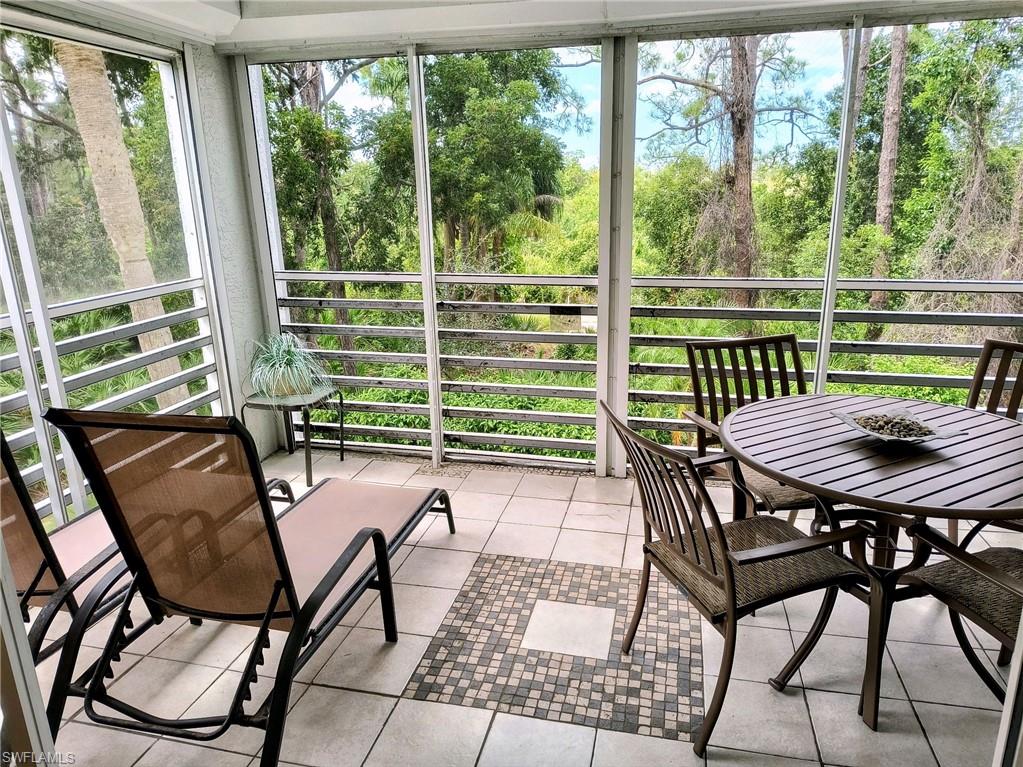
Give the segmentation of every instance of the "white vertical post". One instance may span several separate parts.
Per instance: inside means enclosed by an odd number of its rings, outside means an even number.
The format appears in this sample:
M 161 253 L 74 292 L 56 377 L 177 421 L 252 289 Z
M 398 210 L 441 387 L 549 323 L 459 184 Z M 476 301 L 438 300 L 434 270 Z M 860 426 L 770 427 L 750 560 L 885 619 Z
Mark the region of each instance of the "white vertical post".
M 627 420 L 628 407 L 633 211 L 636 105 L 638 65 L 638 39 L 634 36 L 603 39 L 602 43 L 600 161 L 599 246 L 598 276 L 597 412 L 596 471 L 598 476 L 626 476 L 626 460 L 624 449 L 616 438 L 598 402 L 604 400 L 621 419 Z
M 436 292 L 432 205 L 429 166 L 428 142 L 422 62 L 413 44 L 406 49 L 409 74 L 409 91 L 412 121 L 421 275 L 429 402 L 432 462 L 434 467 L 439 467 L 444 457 L 441 376 L 437 327 Z
M 31 335 L 28 330 L 27 314 L 18 284 L 17 271 L 14 266 L 14 256 L 7 238 L 6 227 L 0 221 L 0 238 L 3 250 L 0 266 L 0 279 L 11 322 L 11 327 L 22 373 L 33 427 L 38 445 L 43 473 L 50 495 L 51 510 L 58 522 L 66 521 L 58 466 L 51 442 L 48 438 L 49 432 L 48 427 L 42 416 L 44 409 L 42 390 L 38 375 Z
M 207 391 L 218 390 L 220 401 L 211 405 L 218 416 L 225 410 L 231 412 L 230 386 L 226 379 L 227 370 L 223 363 L 225 357 L 220 337 L 215 294 L 212 290 L 204 239 L 199 234 L 202 223 L 199 200 L 191 172 L 185 137 L 187 114 L 178 98 L 178 82 L 175 70 L 181 71 L 181 62 L 179 58 L 173 63 L 158 61 L 174 176 L 186 251 L 189 276 L 203 278 L 203 287 L 192 291 L 194 307 L 205 306 L 208 316 L 198 319 L 199 335 L 210 334 L 212 345 L 202 347 L 203 364 L 214 363 L 217 369 L 206 376 Z
M 1019 767 L 1023 762 L 1023 641 L 1017 641 L 1012 657 L 1006 688 L 1006 694 L 991 767 Z M 1021 618 L 1018 636 L 1023 637 L 1023 618 Z
M 21 269 L 46 379 L 46 387 L 50 403 L 57 407 L 67 407 L 67 400 L 41 275 L 38 264 L 32 231 L 10 130 L 6 119 L 1 119 L 3 142 L 0 152 L 0 173 L 7 196 Z M 84 480 L 65 438 L 59 435 L 64 462 L 64 468 L 72 500 L 78 515 L 86 511 Z M 61 522 L 66 521 L 63 504 L 63 494 L 58 475 L 56 483 L 50 487 L 52 509 Z M 40 446 L 51 438 L 49 428 L 45 426 L 37 433 Z M 32 367 L 25 371 L 26 383 L 35 370 L 34 361 Z M 6 105 L 0 97 L 0 115 L 6 115 Z
M 54 744 L 45 713 L 42 697 L 16 595 L 15 582 L 5 547 L 0 542 L 0 601 L 0 634 L 2 647 L 3 663 L 10 667 L 3 669 L 3 679 L 11 681 L 11 685 L 3 690 L 3 707 L 5 736 L 11 736 L 20 729 L 26 737 L 27 743 L 14 742 L 17 749 L 27 746 L 37 761 L 13 762 L 18 763 L 49 764 L 55 763 Z M 9 747 L 5 738 L 4 749 Z
M 837 290 L 848 166 L 855 138 L 855 128 L 853 107 L 862 30 L 863 16 L 855 16 L 845 69 L 845 80 L 837 162 L 830 225 L 828 250 L 825 270 L 815 369 L 814 392 L 822 395 L 826 387 L 837 294 Z
M 239 56 L 236 61 L 239 68 L 238 83 L 241 91 L 243 84 L 243 73 L 247 87 L 243 92 L 249 94 L 247 111 L 250 119 L 243 112 L 243 126 L 247 133 L 251 127 L 251 137 L 256 173 L 253 179 L 261 193 L 258 197 L 261 204 L 265 227 L 261 227 L 261 239 L 265 241 L 265 250 L 271 269 L 268 274 L 264 269 L 264 288 L 269 302 L 267 312 L 268 327 L 275 332 L 280 332 L 281 321 L 290 322 L 290 309 L 277 307 L 277 298 L 287 296 L 287 282 L 275 280 L 274 273 L 285 269 L 283 250 L 272 165 L 271 149 L 266 112 L 266 106 L 261 68 L 257 66 L 250 67 Z

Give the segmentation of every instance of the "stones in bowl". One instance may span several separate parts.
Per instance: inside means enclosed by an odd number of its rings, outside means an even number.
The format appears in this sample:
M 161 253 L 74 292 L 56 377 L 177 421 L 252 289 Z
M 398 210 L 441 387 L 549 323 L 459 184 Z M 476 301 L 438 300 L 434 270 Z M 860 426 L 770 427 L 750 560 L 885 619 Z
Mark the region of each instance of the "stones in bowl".
M 967 433 L 958 428 L 928 425 L 906 410 L 898 409 L 867 413 L 853 414 L 832 410 L 832 415 L 858 431 L 886 442 L 910 444 L 918 444 L 934 440 L 962 436 Z

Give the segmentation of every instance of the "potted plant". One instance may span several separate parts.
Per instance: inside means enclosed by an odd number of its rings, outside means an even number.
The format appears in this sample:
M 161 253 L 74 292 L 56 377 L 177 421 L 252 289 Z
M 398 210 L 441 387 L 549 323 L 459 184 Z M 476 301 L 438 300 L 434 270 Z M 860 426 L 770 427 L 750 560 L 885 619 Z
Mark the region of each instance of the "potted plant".
M 250 377 L 253 388 L 257 393 L 270 397 L 283 397 L 311 393 L 316 386 L 327 384 L 326 372 L 322 364 L 297 337 L 289 333 L 267 337 L 263 342 L 256 342 L 250 366 Z

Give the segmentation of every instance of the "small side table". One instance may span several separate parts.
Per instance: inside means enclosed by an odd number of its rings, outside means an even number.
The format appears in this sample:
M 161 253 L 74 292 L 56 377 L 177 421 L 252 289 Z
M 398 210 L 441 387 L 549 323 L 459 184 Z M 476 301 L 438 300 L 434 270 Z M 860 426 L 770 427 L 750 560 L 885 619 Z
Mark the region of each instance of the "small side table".
M 340 460 L 344 461 L 344 404 L 341 392 L 330 387 L 316 387 L 311 393 L 277 397 L 258 395 L 247 396 L 241 408 L 241 419 L 245 422 L 245 409 L 249 407 L 257 409 L 281 412 L 285 430 L 286 445 L 290 455 L 295 452 L 295 439 L 293 426 L 287 413 L 301 411 L 303 420 L 304 449 L 307 487 L 312 487 L 312 470 L 310 420 L 310 410 L 314 407 L 329 404 L 333 395 L 337 395 L 336 407 L 339 421 L 339 450 Z

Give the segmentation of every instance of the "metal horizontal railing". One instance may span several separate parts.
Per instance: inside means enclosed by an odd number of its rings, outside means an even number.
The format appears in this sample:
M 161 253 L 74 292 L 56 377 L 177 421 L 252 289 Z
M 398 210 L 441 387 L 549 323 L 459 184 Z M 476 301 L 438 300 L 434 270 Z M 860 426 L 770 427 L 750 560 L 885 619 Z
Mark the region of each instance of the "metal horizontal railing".
M 215 382 L 216 365 L 213 359 L 213 339 L 201 321 L 208 319 L 208 309 L 201 304 L 174 310 L 143 320 L 133 320 L 55 341 L 54 346 L 61 366 L 69 355 L 96 350 L 113 343 L 131 341 L 153 331 L 173 328 L 180 338 L 158 348 L 110 358 L 86 369 L 65 375 L 60 385 L 65 393 L 74 393 L 83 408 L 117 410 L 131 407 L 177 388 L 204 379 L 201 390 L 158 412 L 181 414 L 191 413 L 219 401 L 220 393 Z M 121 309 L 132 302 L 188 292 L 191 302 L 204 283 L 198 277 L 169 282 L 51 305 L 48 309 L 52 319 L 59 320 L 83 313 Z M 172 375 L 138 386 L 123 376 L 173 358 L 185 360 L 187 354 L 202 352 L 200 361 Z M 0 397 L 0 408 L 5 414 L 28 413 L 30 398 L 23 389 Z M 16 454 L 35 447 L 40 436 L 29 426 L 9 435 L 8 443 Z M 46 478 L 42 463 L 24 466 L 22 474 L 31 487 Z M 0 356 L 0 373 L 10 373 L 21 369 L 20 357 L 15 353 Z M 50 384 L 44 380 L 39 382 L 44 404 L 50 399 Z M 36 506 L 43 516 L 52 512 L 48 496 Z M 37 364 L 42 361 L 42 350 L 37 346 L 30 351 Z M 64 473 L 64 457 L 58 453 L 56 457 L 58 471 Z M 11 318 L 7 314 L 0 319 L 0 325 L 10 327 Z M 70 488 L 61 488 L 67 499 L 72 495 Z M 89 390 L 95 387 L 96 397 L 90 397 Z M 184 327 L 186 323 L 197 323 L 191 328 Z M 95 356 L 102 361 L 105 351 Z M 31 328 L 30 312 L 26 319 Z M 110 317 L 124 316 L 115 312 Z
M 455 300 L 449 295 L 436 296 L 439 328 L 443 431 L 447 454 L 507 456 L 501 449 L 527 454 L 586 455 L 594 453 L 594 441 L 545 429 L 543 435 L 515 433 L 517 426 L 534 424 L 592 431 L 597 424 L 594 412 L 597 333 L 582 327 L 536 328 L 535 318 L 546 315 L 559 323 L 598 315 L 594 299 L 597 277 L 589 275 L 508 275 L 439 273 L 435 277 L 437 285 L 542 287 L 573 291 L 569 298 L 584 297 L 584 302 L 554 300 L 522 302 L 503 300 L 488 290 L 490 300 Z M 375 297 L 370 293 L 339 298 L 304 295 L 280 295 L 277 306 L 286 313 L 281 329 L 313 338 L 335 335 L 351 348 L 322 348 L 317 352 L 329 363 L 356 367 L 329 378 L 348 392 L 346 438 L 348 445 L 421 452 L 430 444 L 427 355 L 423 347 L 399 347 L 399 343 L 422 344 L 425 330 L 408 322 L 425 311 L 421 299 Z M 636 354 L 647 348 L 682 349 L 686 342 L 706 337 L 643 332 L 641 323 L 650 320 L 819 324 L 820 309 L 694 305 L 691 299 L 683 305 L 659 305 L 639 299 L 629 309 L 635 327 L 629 343 Z M 628 373 L 636 378 L 628 399 L 638 409 L 670 407 L 672 414 L 636 412 L 629 419 L 634 427 L 652 431 L 689 432 L 693 426 L 677 412 L 694 404 L 688 388 L 689 368 L 684 354 L 672 360 L 633 358 Z M 836 323 L 908 326 L 1023 328 L 1023 313 L 839 309 L 833 317 Z M 633 276 L 632 290 L 658 289 L 691 290 L 823 291 L 822 279 Z M 831 355 L 950 358 L 968 361 L 981 353 L 979 344 L 902 340 L 865 341 L 833 339 Z M 840 279 L 838 290 L 965 294 L 1023 294 L 1023 281 Z M 897 371 L 848 370 L 832 367 L 828 382 L 856 386 L 894 386 L 965 389 L 972 376 Z M 355 294 L 388 284 L 422 285 L 419 273 L 345 272 L 308 272 L 288 270 L 273 273 L 279 283 L 302 283 L 301 293 L 310 293 L 309 283 L 348 283 Z M 302 311 L 349 310 L 348 324 L 335 324 L 301 315 Z M 801 352 L 815 354 L 818 340 L 808 339 L 799 342 Z M 523 327 L 493 327 L 497 318 L 526 318 L 512 322 Z M 336 436 L 337 426 L 318 421 L 313 429 Z M 392 401 L 402 390 L 421 399 L 415 402 Z M 487 378 L 520 370 L 528 379 Z M 387 401 L 373 401 L 357 394 L 374 390 Z M 554 403 L 586 403 L 564 409 Z M 475 397 L 472 403 L 448 397 Z M 463 425 L 475 423 L 476 431 L 466 431 Z M 579 351 L 555 355 L 556 349 Z M 591 382 L 580 385 L 580 374 Z

